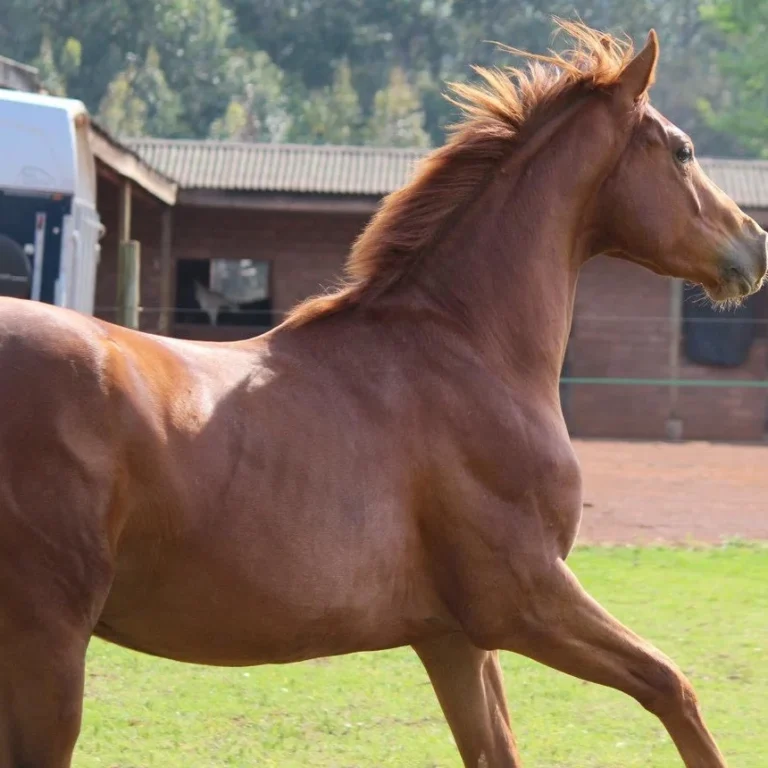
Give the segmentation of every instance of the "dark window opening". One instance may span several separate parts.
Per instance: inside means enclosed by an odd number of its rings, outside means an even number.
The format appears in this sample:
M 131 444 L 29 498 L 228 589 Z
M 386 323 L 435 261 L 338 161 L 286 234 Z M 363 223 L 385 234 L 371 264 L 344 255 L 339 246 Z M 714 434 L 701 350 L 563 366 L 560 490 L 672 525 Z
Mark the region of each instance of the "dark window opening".
M 683 347 L 686 358 L 692 363 L 709 366 L 722 367 L 739 367 L 747 361 L 752 344 L 757 334 L 757 297 L 753 296 L 744 301 L 740 306 L 724 310 L 714 307 L 701 287 L 686 284 L 683 295 Z
M 273 324 L 270 266 L 269 262 L 246 259 L 213 259 L 209 260 L 181 259 L 176 264 L 176 297 L 175 322 L 179 324 L 217 325 L 224 326 L 246 326 L 268 330 Z
M 0 190 L 0 233 L 16 243 L 22 250 L 28 260 L 30 272 L 30 283 L 28 293 L 31 297 L 34 267 L 36 244 L 40 247 L 42 256 L 39 292 L 39 299 L 48 303 L 54 303 L 56 296 L 56 284 L 59 277 L 64 218 L 71 211 L 71 198 L 57 194 L 45 195 L 14 193 Z

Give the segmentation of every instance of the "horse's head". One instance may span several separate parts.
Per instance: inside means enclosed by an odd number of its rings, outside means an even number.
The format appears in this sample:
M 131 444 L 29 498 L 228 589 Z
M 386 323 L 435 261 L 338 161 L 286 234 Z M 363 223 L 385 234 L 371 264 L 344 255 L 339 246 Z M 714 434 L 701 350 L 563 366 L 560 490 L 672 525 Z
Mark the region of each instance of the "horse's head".
M 626 67 L 611 92 L 612 108 L 625 119 L 629 114 L 631 128 L 618 163 L 600 192 L 599 209 L 605 236 L 602 249 L 640 264 L 660 274 L 677 277 L 702 285 L 713 301 L 738 300 L 758 290 L 766 277 L 768 235 L 707 177 L 697 161 L 692 140 L 650 105 L 646 95 L 653 81 L 658 55 L 658 41 L 652 31 L 644 48 Z

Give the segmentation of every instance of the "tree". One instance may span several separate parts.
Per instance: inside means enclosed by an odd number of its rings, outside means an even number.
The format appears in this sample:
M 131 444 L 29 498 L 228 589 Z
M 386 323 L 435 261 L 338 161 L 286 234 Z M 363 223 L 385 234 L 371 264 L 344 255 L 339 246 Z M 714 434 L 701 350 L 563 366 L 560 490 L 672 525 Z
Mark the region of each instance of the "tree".
M 169 87 L 179 96 L 182 108 L 178 131 L 172 135 L 202 137 L 207 134 L 210 124 L 223 110 L 227 102 L 227 94 L 224 81 L 228 74 L 230 56 L 237 58 L 239 52 L 231 51 L 230 45 L 234 32 L 234 15 L 220 0 L 155 0 L 158 11 L 157 27 L 147 31 L 149 44 L 158 50 Z
M 429 135 L 424 128 L 424 115 L 418 93 L 409 83 L 405 72 L 396 66 L 391 72 L 388 85 L 377 92 L 374 98 L 374 107 L 367 128 L 367 143 L 378 146 L 407 147 L 426 147 L 430 145 Z
M 414 84 L 420 81 L 423 74 L 433 84 L 429 92 L 432 102 L 426 116 L 431 121 L 426 129 L 439 138 L 441 125 L 450 109 L 442 100 L 434 98 L 436 91 L 434 84 L 455 73 L 451 66 L 457 55 L 456 35 L 461 23 L 452 16 L 455 0 L 292 0 L 228 0 L 238 19 L 237 38 L 244 47 L 264 49 L 291 80 L 314 95 L 313 108 L 320 109 L 317 93 L 332 85 L 339 61 L 347 61 L 363 114 L 370 116 L 375 94 L 386 86 L 393 68 L 398 67 L 406 71 Z
M 351 70 L 347 61 L 342 61 L 336 68 L 332 85 L 311 92 L 305 96 L 294 106 L 295 120 L 289 135 L 290 140 L 296 142 L 338 144 L 360 144 L 364 138 L 363 131 L 363 117 L 359 98 L 352 82 Z
M 114 133 L 132 137 L 138 137 L 146 135 L 147 105 L 133 90 L 133 83 L 136 73 L 136 67 L 132 62 L 123 72 L 119 73 L 109 85 L 105 96 L 100 105 L 98 117 L 105 128 Z
M 173 136 L 205 136 L 212 120 L 226 108 L 227 97 L 219 88 L 234 29 L 234 15 L 218 0 L 0 0 L 10 5 L 7 23 L 4 5 L 0 20 L 0 44 L 19 38 L 2 51 L 29 62 L 39 51 L 47 57 L 45 64 L 53 79 L 54 68 L 63 78 L 69 95 L 83 100 L 91 111 L 96 113 L 115 79 L 125 75 L 128 59 L 134 57 L 138 68 L 145 66 L 153 49 L 165 84 L 178 98 L 181 110 L 174 122 Z M 69 68 L 74 50 L 71 41 L 79 48 L 80 67 Z M 148 104 L 149 126 L 155 122 L 152 105 Z M 48 34 L 49 44 L 43 49 L 44 32 Z M 167 104 L 167 92 L 158 98 Z
M 58 41 L 57 28 L 53 24 L 59 12 L 57 0 L 1 0 L 0 5 L 0 53 L 26 63 L 30 63 L 41 54 L 43 37 L 48 35 L 52 50 L 56 48 Z
M 65 96 L 67 91 L 66 86 L 66 82 L 57 65 L 52 42 L 49 36 L 45 35 L 41 40 L 40 51 L 36 59 L 33 60 L 33 65 L 38 69 L 39 73 L 40 81 L 47 92 L 54 96 Z
M 365 0 L 245 0 L 228 0 L 237 17 L 237 43 L 244 48 L 264 50 L 281 69 L 291 74 L 310 91 L 332 83 L 334 62 L 350 54 Z
M 701 100 L 701 110 L 708 123 L 716 129 L 737 136 L 747 154 L 768 157 L 768 44 L 768 0 L 715 0 L 703 9 L 704 17 L 723 34 L 728 45 L 717 57 L 716 62 L 725 85 L 719 96 Z
M 107 104 L 115 122 L 174 137 L 222 136 L 245 139 L 348 143 L 441 143 L 445 125 L 457 117 L 455 110 L 442 96 L 445 81 L 471 78 L 470 64 L 509 64 L 511 58 L 486 41 L 497 41 L 538 53 L 560 44 L 552 39 L 552 15 L 574 16 L 570 0 L 257 0 L 0 0 L 0 52 L 28 63 L 38 62 L 51 91 L 82 99 L 92 112 Z M 640 44 L 651 26 L 660 34 L 662 55 L 658 81 L 652 93 L 653 101 L 668 117 L 693 136 L 699 153 L 727 154 L 764 151 L 766 102 L 766 0 L 583 0 L 578 13 L 589 25 L 616 33 L 627 32 Z M 159 88 L 154 105 L 149 90 L 138 96 L 131 85 L 141 69 Z M 150 49 L 157 55 L 156 65 L 149 65 Z
M 145 61 L 138 65 L 132 56 L 126 69 L 119 73 L 109 86 L 99 110 L 99 117 L 109 131 L 119 136 L 169 136 L 177 132 L 181 109 L 179 96 L 170 89 L 161 65 L 158 52 L 152 46 L 148 51 Z
M 221 85 L 224 92 L 229 95 L 229 101 L 223 113 L 210 125 L 209 134 L 212 138 L 246 141 L 272 141 L 277 142 L 285 140 L 291 125 L 291 119 L 288 109 L 288 102 L 284 86 L 285 75 L 262 50 L 254 53 L 239 51 L 232 54 L 226 64 Z

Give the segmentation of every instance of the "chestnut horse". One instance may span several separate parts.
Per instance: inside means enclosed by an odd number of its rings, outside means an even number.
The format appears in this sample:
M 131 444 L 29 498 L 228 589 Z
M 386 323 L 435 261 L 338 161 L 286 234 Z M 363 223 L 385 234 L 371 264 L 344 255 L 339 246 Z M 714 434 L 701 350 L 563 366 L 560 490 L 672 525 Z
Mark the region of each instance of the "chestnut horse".
M 766 271 L 766 234 L 702 174 L 688 137 L 651 107 L 647 97 L 659 56 L 655 33 L 636 57 L 628 44 L 576 24 L 561 23 L 575 40 L 569 52 L 533 60 L 526 71 L 479 71 L 483 86 L 454 86 L 466 116 L 444 147 L 427 158 L 411 183 L 388 199 L 351 251 L 347 281 L 336 293 L 310 300 L 267 335 L 237 343 L 194 343 L 138 333 L 47 305 L 8 298 L 0 304 L 0 583 L 0 765 L 4 768 L 69 767 L 80 724 L 86 647 L 92 634 L 139 651 L 202 665 L 257 665 L 411 645 L 422 659 L 466 766 L 520 767 L 496 652 L 513 651 L 574 676 L 624 691 L 661 719 L 688 768 L 723 768 L 725 762 L 702 719 L 693 688 L 673 662 L 613 618 L 585 592 L 564 562 L 577 535 L 582 507 L 580 473 L 559 405 L 558 382 L 571 320 L 578 268 L 595 253 L 613 253 L 655 271 L 703 284 L 715 301 L 736 300 L 759 289 Z

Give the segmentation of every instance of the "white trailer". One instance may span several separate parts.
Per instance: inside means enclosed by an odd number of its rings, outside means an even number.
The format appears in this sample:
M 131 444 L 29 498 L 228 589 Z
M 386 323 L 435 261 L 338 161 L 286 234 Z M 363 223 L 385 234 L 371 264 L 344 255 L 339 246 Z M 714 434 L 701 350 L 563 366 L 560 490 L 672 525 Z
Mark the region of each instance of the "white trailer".
M 89 142 L 89 115 L 81 101 L 0 89 L 0 294 L 21 296 L 93 314 L 97 268 L 100 255 L 99 241 L 104 231 L 96 207 L 96 162 Z

